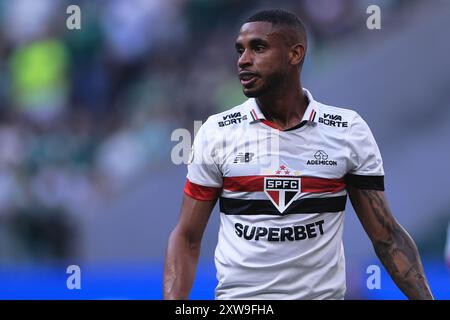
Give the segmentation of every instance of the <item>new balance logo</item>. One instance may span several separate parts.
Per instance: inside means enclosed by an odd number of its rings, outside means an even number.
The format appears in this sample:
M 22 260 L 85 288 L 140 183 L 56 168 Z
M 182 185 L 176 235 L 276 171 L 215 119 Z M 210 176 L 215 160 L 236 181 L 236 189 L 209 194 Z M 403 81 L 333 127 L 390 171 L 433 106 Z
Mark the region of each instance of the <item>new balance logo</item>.
M 233 162 L 234 163 L 248 163 L 253 160 L 254 153 L 250 153 L 248 152 L 244 153 L 240 152 L 236 157 Z
M 234 124 L 241 123 L 241 121 L 247 120 L 247 115 L 241 116 L 241 112 L 237 112 L 235 113 L 228 114 L 224 116 L 223 117 L 223 121 L 219 121 L 218 123 L 219 127 L 227 126 L 231 124 Z
M 345 122 L 342 121 L 342 117 L 340 115 L 336 115 L 324 113 L 323 117 L 319 117 L 319 123 L 322 123 L 329 126 L 338 127 L 348 127 L 348 122 L 345 121 Z

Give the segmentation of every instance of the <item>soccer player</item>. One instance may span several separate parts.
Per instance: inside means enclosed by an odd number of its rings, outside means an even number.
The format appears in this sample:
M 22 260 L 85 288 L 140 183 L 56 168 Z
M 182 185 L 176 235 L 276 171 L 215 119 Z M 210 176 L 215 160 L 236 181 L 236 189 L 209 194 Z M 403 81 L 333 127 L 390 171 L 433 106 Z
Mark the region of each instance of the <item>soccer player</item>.
M 216 299 L 343 299 L 346 291 L 344 251 L 342 244 L 343 221 L 347 194 L 373 246 L 377 255 L 394 281 L 409 299 L 433 299 L 415 243 L 392 215 L 384 194 L 384 172 L 379 149 L 367 124 L 356 112 L 323 104 L 315 100 L 309 91 L 302 87 L 300 76 L 307 48 L 307 39 L 303 25 L 295 14 L 281 10 L 266 10 L 253 15 L 242 25 L 235 45 L 238 56 L 238 73 L 247 101 L 225 112 L 210 116 L 200 129 L 194 141 L 179 221 L 170 236 L 166 257 L 163 283 L 165 299 L 187 299 L 193 284 L 204 230 L 217 199 L 220 205 L 220 229 L 215 255 L 218 283 L 215 293 Z

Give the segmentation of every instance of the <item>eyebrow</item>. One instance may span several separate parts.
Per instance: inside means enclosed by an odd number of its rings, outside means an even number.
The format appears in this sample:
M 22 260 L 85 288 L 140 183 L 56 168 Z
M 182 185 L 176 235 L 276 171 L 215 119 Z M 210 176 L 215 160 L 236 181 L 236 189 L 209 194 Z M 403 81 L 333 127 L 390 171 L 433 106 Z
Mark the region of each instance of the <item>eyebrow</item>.
M 254 46 L 259 44 L 263 44 L 267 45 L 268 44 L 267 40 L 260 38 L 253 38 L 249 40 L 249 42 L 250 46 Z M 235 46 L 235 48 L 239 48 L 243 46 L 241 41 L 236 41 Z

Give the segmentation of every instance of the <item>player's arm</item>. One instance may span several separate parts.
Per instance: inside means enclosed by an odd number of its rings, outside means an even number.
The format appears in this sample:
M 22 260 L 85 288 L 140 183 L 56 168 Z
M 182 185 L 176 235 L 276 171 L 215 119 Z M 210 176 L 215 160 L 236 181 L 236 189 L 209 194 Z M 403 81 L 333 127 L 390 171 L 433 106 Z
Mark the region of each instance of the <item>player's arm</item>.
M 216 200 L 197 200 L 184 193 L 180 216 L 178 223 L 172 232 L 169 238 L 165 262 L 163 281 L 163 287 L 164 299 L 188 299 L 193 283 L 199 256 L 202 236 L 208 221 Z
M 385 197 L 384 191 L 360 189 L 354 187 L 348 186 L 348 192 L 354 209 L 365 230 L 372 242 L 376 253 L 378 257 L 383 264 L 393 280 L 402 292 L 410 299 L 433 299 L 431 291 L 425 275 L 417 248 L 413 240 L 410 236 L 395 219 L 392 214 Z

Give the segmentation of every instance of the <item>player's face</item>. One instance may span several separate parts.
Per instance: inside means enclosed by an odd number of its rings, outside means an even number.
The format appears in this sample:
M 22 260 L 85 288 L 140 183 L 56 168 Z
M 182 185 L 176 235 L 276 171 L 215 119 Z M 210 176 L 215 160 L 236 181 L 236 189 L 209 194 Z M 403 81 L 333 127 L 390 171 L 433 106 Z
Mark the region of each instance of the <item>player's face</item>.
M 286 76 L 289 68 L 288 48 L 282 36 L 273 30 L 271 22 L 251 22 L 243 25 L 239 33 L 235 46 L 239 56 L 238 63 L 238 68 L 239 78 L 242 85 L 244 94 L 248 97 L 258 97 L 277 87 Z

